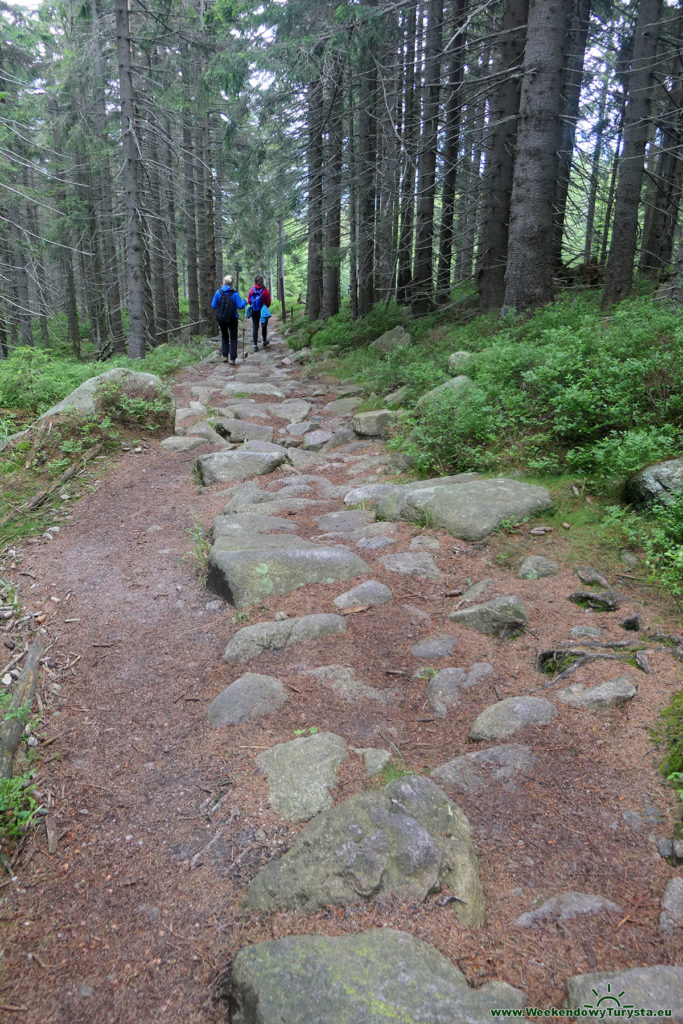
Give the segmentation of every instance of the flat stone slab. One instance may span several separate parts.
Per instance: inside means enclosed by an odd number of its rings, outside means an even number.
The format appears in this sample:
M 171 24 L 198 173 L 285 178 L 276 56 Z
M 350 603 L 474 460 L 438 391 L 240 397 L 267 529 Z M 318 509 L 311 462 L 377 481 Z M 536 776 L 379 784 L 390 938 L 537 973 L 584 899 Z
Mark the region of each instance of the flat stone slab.
M 506 744 L 458 757 L 436 768 L 432 773 L 432 777 L 455 788 L 461 793 L 471 794 L 492 784 L 504 785 L 510 789 L 514 788 L 517 777 L 530 775 L 536 758 L 528 746 L 517 744 Z
M 362 401 L 361 397 L 356 396 L 352 397 L 343 397 L 328 403 L 324 407 L 324 412 L 344 417 L 353 414 L 358 406 Z
M 245 419 L 251 421 L 258 419 L 266 421 L 270 419 L 267 405 L 257 403 L 254 399 L 242 398 L 230 402 L 229 408 L 217 408 L 216 412 L 227 418 Z
M 387 354 L 396 350 L 410 347 L 413 342 L 411 336 L 402 325 L 397 325 L 384 333 L 372 342 L 370 347 L 383 354 Z
M 160 446 L 166 450 L 177 452 L 186 452 L 191 450 L 196 447 L 208 443 L 206 438 L 194 436 L 171 436 L 160 441 Z
M 265 424 L 253 423 L 245 419 L 229 418 L 221 418 L 216 421 L 215 426 L 216 432 L 230 441 L 238 443 L 248 440 L 258 440 L 272 442 L 274 432 L 274 428 Z
M 356 546 L 364 550 L 379 550 L 395 544 L 397 540 L 385 535 L 378 535 L 374 536 L 366 536 L 362 537 L 356 541 Z
M 268 776 L 269 798 L 270 804 L 284 817 L 291 821 L 306 821 L 323 810 L 332 806 L 331 789 L 336 785 L 338 769 L 349 755 L 345 741 L 338 735 L 328 732 L 321 732 L 310 736 L 297 738 L 289 742 L 276 745 L 258 756 L 255 761 L 257 768 Z
M 221 393 L 223 397 L 247 397 L 253 395 L 260 395 L 278 398 L 284 398 L 284 393 L 272 384 L 264 383 L 252 383 L 244 381 L 231 381 L 223 388 Z
M 389 587 L 375 580 L 369 580 L 338 596 L 334 601 L 334 606 L 341 610 L 355 607 L 374 606 L 383 604 L 391 600 L 393 595 Z
M 333 531 L 343 534 L 352 534 L 375 522 L 375 513 L 371 510 L 352 510 L 346 509 L 325 514 L 315 518 L 322 532 Z
M 560 569 L 559 563 L 538 555 L 533 555 L 526 558 L 523 562 L 518 573 L 518 577 L 524 579 L 536 579 L 556 575 Z
M 419 414 L 424 412 L 433 400 L 441 397 L 450 398 L 454 403 L 457 397 L 457 393 L 465 386 L 473 383 L 470 377 L 464 374 L 460 374 L 441 384 L 431 389 L 422 395 L 415 405 L 415 412 Z
M 456 642 L 454 637 L 444 634 L 437 635 L 420 641 L 411 647 L 411 654 L 422 659 L 436 659 L 448 656 L 451 653 Z
M 276 712 L 287 700 L 287 692 L 281 681 L 275 677 L 248 672 L 236 679 L 217 696 L 209 705 L 207 714 L 210 725 L 215 727 L 236 724 L 259 716 L 263 714 Z
M 236 607 L 246 607 L 275 594 L 284 594 L 312 583 L 332 583 L 370 572 L 369 567 L 356 553 L 343 546 L 323 546 L 285 535 L 275 535 L 266 540 L 262 536 L 252 537 L 253 550 L 245 550 L 244 540 L 231 542 L 243 544 L 242 550 L 228 549 L 225 537 L 219 539 L 209 551 L 207 587 L 224 598 Z
M 344 503 L 347 507 L 366 503 L 375 508 L 380 499 L 388 495 L 393 495 L 396 490 L 396 485 L 390 484 L 376 484 L 371 484 L 361 485 L 350 489 L 344 497 Z
M 493 599 L 487 602 L 469 607 L 456 610 L 449 615 L 449 619 L 486 635 L 498 636 L 503 633 L 514 632 L 523 628 L 528 621 L 528 615 L 522 601 L 513 595 Z
M 425 579 L 437 580 L 443 578 L 443 575 L 430 555 L 426 552 L 404 552 L 384 556 L 380 558 L 380 562 L 388 571 L 406 575 L 416 576 Z
M 648 967 L 638 967 L 619 971 L 582 974 L 569 979 L 567 983 L 568 994 L 565 1006 L 575 1008 L 596 1008 L 595 1015 L 585 1015 L 585 1009 L 582 1009 L 581 1021 L 603 1021 L 611 1019 L 605 1015 L 605 1009 L 630 1007 L 654 1010 L 664 1009 L 672 1011 L 671 1017 L 665 1018 L 677 1022 L 683 1020 L 683 967 L 677 966 L 657 965 Z
M 357 413 L 350 422 L 354 432 L 361 437 L 388 437 L 392 427 L 396 421 L 396 412 L 386 409 Z
M 296 468 L 304 470 L 309 470 L 320 463 L 320 456 L 319 452 L 303 451 L 297 448 L 290 448 L 288 451 L 288 461 Z
M 269 415 L 281 420 L 288 422 L 299 422 L 307 419 L 312 409 L 311 403 L 302 399 L 287 399 L 279 403 L 269 403 L 260 407 L 266 411 Z
M 621 915 L 622 909 L 619 905 L 599 895 L 577 892 L 567 892 L 543 901 L 540 907 L 519 916 L 513 923 L 520 927 L 533 928 L 546 921 L 565 921 L 581 916 L 608 912 Z
M 301 437 L 313 428 L 310 420 L 306 420 L 300 422 L 288 423 L 284 430 L 289 435 L 292 437 Z
M 217 448 L 223 450 L 229 449 L 232 445 L 215 431 L 213 427 L 208 422 L 204 421 L 193 424 L 186 431 L 186 436 L 199 437 L 210 442 Z
M 572 638 L 588 638 L 597 639 L 603 635 L 603 630 L 598 627 L 593 627 L 580 625 L 571 628 L 568 635 Z
M 232 513 L 230 514 L 222 514 L 214 518 L 210 534 L 212 542 L 221 537 L 242 536 L 250 536 L 282 532 L 291 534 L 297 530 L 297 524 L 290 518 L 285 518 L 256 513 Z
M 354 701 L 361 699 L 366 699 L 386 704 L 393 695 L 392 691 L 379 690 L 364 683 L 357 678 L 354 669 L 345 666 L 333 664 L 307 670 L 306 673 L 340 696 L 343 700 Z
M 485 709 L 475 720 L 468 737 L 472 741 L 503 739 L 530 725 L 548 725 L 558 714 L 557 708 L 549 701 L 542 698 L 527 696 L 520 696 L 507 698 Z
M 332 433 L 328 431 L 320 429 L 313 429 L 306 432 L 303 436 L 303 440 L 301 446 L 301 451 L 310 451 L 317 452 L 332 439 Z
M 470 988 L 463 974 L 434 948 L 404 932 L 386 928 L 337 937 L 321 935 L 297 935 L 257 943 L 238 952 L 229 981 L 233 1024 L 402 1024 L 491 1024 L 491 1008 L 524 1008 L 526 995 L 503 982 L 490 982 L 478 989 Z
M 391 763 L 392 757 L 391 752 L 381 748 L 353 748 L 355 754 L 363 757 L 367 774 L 371 778 L 383 771 Z
M 594 687 L 588 688 L 580 684 L 574 684 L 558 692 L 556 696 L 560 702 L 571 706 L 597 710 L 611 708 L 625 704 L 637 696 L 637 690 L 625 674 L 615 679 Z
M 439 551 L 441 547 L 440 541 L 435 537 L 431 537 L 427 535 L 420 535 L 412 539 L 409 545 L 409 550 L 413 551 L 426 550 Z
M 285 456 L 277 452 L 248 452 L 240 450 L 227 452 L 217 452 L 198 457 L 196 465 L 203 484 L 208 485 L 218 482 L 226 482 L 246 480 L 251 477 L 270 473 L 277 469 L 284 461 Z
M 346 623 L 343 617 L 333 614 L 315 614 L 296 618 L 260 623 L 242 628 L 230 639 L 222 659 L 227 662 L 248 660 L 268 650 L 278 650 L 297 643 L 311 641 L 329 635 L 337 635 L 346 631 Z
M 454 706 L 459 703 L 461 691 L 470 689 L 482 680 L 494 674 L 493 668 L 489 663 L 483 662 L 473 663 L 469 670 L 461 667 L 450 667 L 442 670 L 430 679 L 427 685 L 426 694 L 436 717 L 445 717 L 448 707 Z
M 279 908 L 306 911 L 325 905 L 397 898 L 421 902 L 431 893 L 448 888 L 457 898 L 452 907 L 459 918 L 472 928 L 484 924 L 484 906 L 479 882 L 478 863 L 465 815 L 433 782 L 421 776 L 409 775 L 388 784 L 381 790 L 363 792 L 322 813 L 307 824 L 288 853 L 267 865 L 248 886 L 243 902 L 248 909 L 267 911 Z
M 662 932 L 667 932 L 683 928 L 683 877 L 677 877 L 671 879 L 668 883 L 662 899 L 662 909 L 659 919 L 659 927 Z
M 470 541 L 482 540 L 506 520 L 522 520 L 553 507 L 550 495 L 545 488 L 506 478 L 487 479 L 473 474 L 460 474 L 454 477 L 440 478 L 402 485 L 380 485 L 387 489 L 382 493 L 368 494 L 366 499 L 355 497 L 355 501 L 371 499 L 380 517 L 390 520 L 405 520 L 434 527 L 442 527 L 457 538 Z M 352 504 L 348 495 L 344 503 Z

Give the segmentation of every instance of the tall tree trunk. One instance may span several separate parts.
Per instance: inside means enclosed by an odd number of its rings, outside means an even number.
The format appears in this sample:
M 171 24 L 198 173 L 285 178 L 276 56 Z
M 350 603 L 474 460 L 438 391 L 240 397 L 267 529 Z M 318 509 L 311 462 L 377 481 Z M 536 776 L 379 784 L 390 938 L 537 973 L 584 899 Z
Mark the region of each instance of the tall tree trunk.
M 600 175 L 600 170 L 605 124 L 605 115 L 609 81 L 609 75 L 605 73 L 602 84 L 598 104 L 598 110 L 595 128 L 596 139 L 591 162 L 590 183 L 586 217 L 586 225 L 584 249 L 584 264 L 588 265 L 592 262 L 595 215 Z
M 510 222 L 504 308 L 518 311 L 529 310 L 547 303 L 552 297 L 553 276 L 552 253 L 555 184 L 558 164 L 557 155 L 560 142 L 562 98 L 562 71 L 565 59 L 566 33 L 572 0 L 530 0 L 512 192 L 510 206 Z
M 322 79 L 318 78 L 309 84 L 308 91 L 308 254 L 307 277 L 307 308 L 308 316 L 311 321 L 319 319 L 321 311 L 323 280 L 323 112 L 324 95 Z
M 505 297 L 505 267 L 507 255 L 509 222 L 518 118 L 521 88 L 526 25 L 528 14 L 528 0 L 509 0 L 506 6 L 502 27 L 502 38 L 496 68 L 498 82 L 491 96 L 489 117 L 490 131 L 486 152 L 483 186 L 484 202 L 479 237 L 477 268 L 477 284 L 481 309 L 488 310 L 501 308 Z
M 646 276 L 656 280 L 669 265 L 672 257 L 675 231 L 680 203 L 683 166 L 683 53 L 681 49 L 683 29 L 683 15 L 679 15 L 676 35 L 678 42 L 671 70 L 672 83 L 659 124 L 661 135 L 661 147 L 657 159 L 652 180 L 653 186 L 651 199 L 645 213 L 639 270 Z
M 176 238 L 175 209 L 172 139 L 170 122 L 166 120 L 165 125 L 165 137 L 164 141 L 165 155 L 164 165 L 162 173 L 166 211 L 167 215 L 164 220 L 165 234 L 165 248 L 164 267 L 165 285 L 167 297 L 168 323 L 170 331 L 176 331 L 180 325 L 178 273 Z
M 429 0 L 427 11 L 428 21 L 425 54 L 423 124 L 418 161 L 418 193 L 416 219 L 416 236 L 413 281 L 411 291 L 411 303 L 414 313 L 425 313 L 433 307 L 433 252 L 434 230 L 434 203 L 435 197 L 441 62 L 442 56 L 443 0 Z
M 562 265 L 562 248 L 566 210 L 575 139 L 576 126 L 579 116 L 579 106 L 585 55 L 589 26 L 592 0 L 577 0 L 570 19 L 569 44 L 567 54 L 563 86 L 564 107 L 562 115 L 562 135 L 560 144 L 558 174 L 556 182 L 555 207 L 555 220 L 553 236 L 553 257 L 555 269 Z
M 102 37 L 105 30 L 103 26 L 99 0 L 92 0 L 93 17 L 92 22 L 93 59 L 95 78 L 93 97 L 94 116 L 98 138 L 102 145 L 102 153 L 98 164 L 97 181 L 99 196 L 99 217 L 104 278 L 106 282 L 105 299 L 114 353 L 123 353 L 126 348 L 122 317 L 122 305 L 114 225 L 111 167 L 107 149 L 108 142 L 106 130 L 107 120 L 105 92 L 105 69 L 102 51 Z
M 405 19 L 405 46 L 406 52 L 404 72 L 403 137 L 403 168 L 400 192 L 400 224 L 398 244 L 397 301 L 404 304 L 408 301 L 412 270 L 414 227 L 416 167 L 419 141 L 419 120 L 417 112 L 416 80 L 417 16 L 418 3 L 413 3 L 408 8 Z
M 361 74 L 359 121 L 359 170 L 358 223 L 359 315 L 364 316 L 370 312 L 375 299 L 374 241 L 376 217 L 376 190 L 377 102 L 376 71 L 372 52 L 366 56 Z
M 356 169 L 357 171 L 354 91 L 352 85 L 348 91 L 349 104 L 348 111 L 348 182 L 349 204 L 349 295 L 352 321 L 358 319 L 358 223 Z
M 341 60 L 335 60 L 329 75 L 330 85 L 329 111 L 327 118 L 329 131 L 327 159 L 325 165 L 324 193 L 323 197 L 325 221 L 324 232 L 323 286 L 321 309 L 321 318 L 326 319 L 338 313 L 340 308 L 340 253 L 341 231 L 341 193 L 343 128 L 343 66 Z
M 392 10 L 382 21 L 382 41 L 378 46 L 378 139 L 375 256 L 377 299 L 389 301 L 394 294 L 396 269 L 396 240 L 395 235 L 398 183 L 400 171 L 400 146 L 403 62 L 400 56 L 398 17 Z
M 151 263 L 152 291 L 155 301 L 155 344 L 167 343 L 169 324 L 165 270 L 165 223 L 168 213 L 162 199 L 161 177 L 159 170 L 159 160 L 158 125 L 150 124 L 148 134 L 149 161 L 147 170 L 149 182 L 151 213 L 149 220 L 149 228 L 151 236 Z
M 465 194 L 462 217 L 463 231 L 463 242 L 458 261 L 459 279 L 464 282 L 472 278 L 475 250 L 477 220 L 480 215 L 481 199 L 481 170 L 484 132 L 487 102 L 485 94 L 481 93 L 472 104 L 473 114 L 470 136 L 470 145 L 471 157 L 469 163 L 469 179 Z M 479 61 L 483 76 L 487 77 L 490 61 L 490 50 L 486 45 Z
M 672 291 L 672 300 L 675 306 L 679 306 L 683 305 L 683 239 L 680 240 L 676 261 Z
M 600 266 L 604 266 L 607 259 L 607 250 L 615 198 L 617 180 L 622 152 L 623 134 L 623 123 L 626 97 L 624 95 L 621 110 L 618 131 L 614 149 L 606 206 L 600 254 Z
M 35 346 L 32 327 L 32 305 L 30 301 L 30 293 L 27 267 L 28 255 L 28 245 L 18 224 L 12 221 L 10 226 L 13 239 L 12 254 L 14 266 L 14 278 L 16 294 L 17 316 L 21 329 L 21 345 L 31 347 Z M 25 221 L 25 210 L 21 211 L 17 208 L 12 216 L 18 216 Z
M 80 347 L 80 333 L 76 292 L 73 264 L 73 255 L 71 250 L 65 250 L 63 261 L 65 273 L 65 296 L 67 327 L 67 337 L 69 346 L 75 358 L 80 358 L 81 354 Z
M 467 0 L 453 0 L 449 32 L 452 37 L 448 68 L 444 121 L 444 172 L 441 202 L 441 226 L 439 244 L 439 254 L 436 279 L 436 300 L 441 303 L 448 301 L 450 297 L 451 265 L 454 231 L 455 193 L 457 178 L 457 165 L 460 141 L 462 98 L 462 88 L 466 47 L 465 28 L 465 17 L 467 9 Z
M 285 271 L 284 254 L 285 244 L 284 221 L 281 215 L 278 221 L 278 238 L 277 261 L 277 296 L 281 306 L 281 314 L 282 324 L 286 323 L 287 316 L 285 286 Z
M 186 239 L 187 287 L 189 310 L 190 334 L 195 335 L 201 333 L 201 326 L 198 322 L 200 314 L 199 301 L 197 255 L 197 239 L 195 213 L 195 196 L 194 163 L 191 130 L 186 120 L 183 125 L 183 148 L 184 194 Z
M 129 16 L 127 0 L 116 0 L 116 20 L 117 50 L 120 86 L 121 124 L 124 160 L 122 175 L 126 224 L 126 259 L 128 283 L 129 336 L 128 353 L 131 358 L 143 358 L 145 354 L 144 267 L 143 243 L 138 190 L 138 153 L 135 135 L 134 104 Z
M 624 147 L 621 161 L 615 201 L 613 228 L 605 284 L 604 303 L 608 305 L 622 300 L 630 294 L 636 250 L 640 198 L 644 169 L 644 158 L 650 124 L 650 115 L 654 76 L 654 61 L 656 56 L 662 0 L 639 0 L 633 57 L 629 79 L 628 99 L 624 122 Z
M 216 290 L 216 272 L 214 220 L 213 178 L 211 170 L 210 122 L 208 113 L 205 112 L 200 130 L 201 149 L 200 178 L 203 201 L 200 208 L 203 221 L 202 233 L 204 238 L 206 275 L 202 282 L 202 313 L 208 334 L 214 333 L 215 319 L 211 305 L 211 301 Z

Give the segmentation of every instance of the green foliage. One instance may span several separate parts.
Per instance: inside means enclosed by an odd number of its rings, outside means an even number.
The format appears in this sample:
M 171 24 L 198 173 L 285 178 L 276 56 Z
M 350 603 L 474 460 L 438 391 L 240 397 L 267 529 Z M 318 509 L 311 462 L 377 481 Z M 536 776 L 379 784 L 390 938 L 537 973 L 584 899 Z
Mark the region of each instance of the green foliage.
M 606 437 L 587 447 L 567 451 L 566 460 L 570 468 L 586 476 L 593 476 L 603 481 L 624 478 L 646 465 L 675 455 L 683 449 L 683 431 L 671 424 L 665 424 L 660 427 L 626 430 L 622 433 L 612 432 Z
M 142 387 L 135 391 L 127 384 L 125 388 L 118 382 L 108 380 L 102 382 L 98 388 L 96 398 L 96 404 L 99 412 L 112 421 L 128 426 L 139 425 L 150 431 L 161 426 L 168 426 L 170 422 L 170 413 L 169 394 L 151 386 Z
M 0 436 L 6 436 L 18 427 L 8 418 L 7 411 L 14 410 L 24 414 L 24 419 L 34 418 L 58 402 L 91 377 L 99 375 L 106 368 L 123 367 L 167 377 L 176 370 L 202 357 L 206 344 L 196 340 L 192 345 L 165 344 L 149 351 L 144 361 L 132 360 L 122 355 L 107 361 L 106 366 L 99 362 L 82 362 L 71 356 L 56 356 L 49 352 L 36 348 L 22 347 L 14 350 L 6 360 L 0 361 L 0 408 L 4 411 L 0 421 Z
M 620 528 L 629 543 L 643 548 L 646 555 L 646 563 L 653 578 L 664 586 L 676 597 L 683 598 L 683 493 L 669 504 L 658 504 L 651 507 L 646 515 L 640 515 L 617 506 L 608 506 L 606 520 L 609 524 Z
M 651 732 L 651 738 L 655 743 L 666 747 L 666 753 L 660 765 L 660 770 L 663 775 L 668 778 L 673 775 L 683 773 L 683 689 L 673 694 L 669 705 L 661 711 L 658 720 Z
M 375 307 L 371 316 L 352 324 L 346 311 L 317 328 L 309 324 L 305 331 L 315 347 L 340 345 L 344 357 L 338 372 L 361 379 L 371 391 L 384 395 L 402 385 L 407 389 L 404 406 L 409 413 L 419 397 L 453 375 L 447 365 L 448 355 L 457 349 L 474 353 L 466 368 L 474 383 L 454 396 L 441 393 L 404 418 L 399 445 L 414 457 L 421 473 L 497 469 L 506 463 L 521 463 L 536 473 L 582 472 L 601 481 L 623 477 L 642 464 L 674 453 L 683 446 L 683 396 L 677 383 L 683 375 L 683 326 L 674 311 L 645 297 L 622 303 L 611 317 L 604 318 L 593 295 L 560 299 L 526 320 L 511 315 L 496 321 L 490 314 L 442 329 L 439 314 L 411 322 L 398 307 Z M 405 324 L 417 344 L 383 357 L 364 344 L 398 322 Z
M 0 779 L 0 836 L 18 837 L 32 822 L 39 808 L 34 797 L 33 771 L 21 775 Z M 0 694 L 0 717 L 3 722 L 17 721 L 24 727 L 31 719 L 31 708 L 29 702 L 14 708 L 12 694 L 8 692 Z
M 0 836 L 5 836 L 17 838 L 31 825 L 35 818 L 39 809 L 38 804 L 34 796 L 35 786 L 32 781 L 34 772 L 33 771 L 10 778 L 0 778 Z
M 198 575 L 205 583 L 207 574 L 207 557 L 210 546 L 208 534 L 203 525 L 198 515 L 193 512 L 193 524 L 189 531 L 193 544 L 192 548 L 193 560 Z

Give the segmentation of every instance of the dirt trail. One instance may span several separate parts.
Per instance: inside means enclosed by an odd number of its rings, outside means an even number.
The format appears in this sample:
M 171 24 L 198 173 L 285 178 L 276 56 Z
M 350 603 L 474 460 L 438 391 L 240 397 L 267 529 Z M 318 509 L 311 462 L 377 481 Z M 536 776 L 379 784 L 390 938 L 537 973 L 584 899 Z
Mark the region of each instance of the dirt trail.
M 388 924 L 411 931 L 453 959 L 475 986 L 495 977 L 527 990 L 529 1005 L 560 1005 L 567 976 L 586 970 L 675 962 L 676 938 L 660 936 L 657 927 L 662 892 L 674 872 L 657 854 L 656 838 L 671 835 L 675 804 L 658 777 L 647 729 L 680 681 L 680 666 L 664 649 L 650 649 L 651 674 L 628 669 L 640 691 L 630 706 L 598 713 L 564 707 L 551 725 L 513 738 L 532 746 L 537 759 L 533 775 L 514 790 L 499 786 L 462 797 L 444 787 L 468 815 L 479 854 L 489 924 L 481 933 L 469 932 L 437 898 L 421 905 L 330 907 L 313 914 L 246 915 L 238 905 L 245 886 L 263 864 L 290 847 L 299 829 L 268 807 L 266 780 L 253 768 L 255 754 L 309 726 L 338 732 L 353 746 L 397 746 L 408 767 L 423 772 L 472 749 L 466 733 L 482 707 L 510 695 L 539 692 L 548 680 L 535 669 L 537 652 L 565 641 L 570 627 L 585 622 L 604 628 L 604 640 L 624 640 L 617 621 L 633 610 L 652 623 L 658 614 L 624 579 L 613 580 L 626 599 L 620 613 L 586 613 L 566 602 L 577 581 L 569 566 L 552 579 L 523 581 L 495 562 L 495 544 L 456 542 L 443 531 L 424 531 L 440 545 L 432 554 L 445 576 L 435 582 L 388 572 L 377 559 L 386 552 L 361 551 L 376 578 L 392 587 L 393 602 L 347 617 L 348 633 L 259 658 L 254 671 L 276 674 L 289 687 L 290 701 L 279 713 L 250 724 L 211 730 L 206 707 L 242 670 L 221 662 L 226 642 L 242 625 L 232 608 L 206 591 L 198 577 L 191 533 L 195 515 L 207 527 L 225 504 L 220 485 L 201 490 L 191 474 L 195 453 L 170 453 L 151 440 L 142 452 L 123 455 L 81 502 L 55 540 L 26 545 L 20 582 L 25 605 L 45 612 L 54 666 L 79 658 L 54 693 L 46 679 L 42 692 L 48 741 L 37 781 L 59 830 L 58 850 L 50 855 L 43 825 L 26 845 L 14 879 L 0 889 L 4 947 L 0 1012 L 31 1024 L 145 1024 L 158 1021 L 210 1024 L 229 1020 L 227 1008 L 215 999 L 220 973 L 244 944 L 304 930 L 337 934 Z M 485 598 L 517 592 L 531 613 L 530 629 L 514 640 L 493 640 L 448 622 L 454 601 L 445 595 L 483 578 L 493 578 Z M 415 670 L 490 660 L 496 674 L 443 719 L 435 719 Z M 549 896 L 569 890 L 598 893 L 622 904 L 624 916 L 597 915 L 521 930 L 513 919 Z M 305 674 L 305 669 L 331 663 L 351 665 L 370 685 L 392 691 L 387 706 L 342 701 Z M 352 583 L 311 586 L 251 609 L 249 622 L 334 609 L 332 600 Z M 348 455 L 331 453 L 314 470 L 336 484 L 358 479 L 357 460 L 382 453 L 377 442 Z M 416 640 L 446 632 L 457 638 L 452 656 L 425 662 L 409 653 Z M 351 758 L 342 768 L 334 802 L 368 786 L 360 758 Z M 233 370 L 204 364 L 182 375 L 176 386 L 178 405 L 188 401 L 190 387 L 219 371 L 229 380 Z M 338 395 L 334 383 L 312 379 L 292 392 L 322 406 Z M 340 497 L 295 515 L 301 537 L 321 533 L 312 516 L 344 507 Z M 579 671 L 577 682 L 613 679 L 623 668 L 607 661 Z M 551 536 L 527 539 L 526 553 L 554 555 L 558 542 Z M 393 551 L 403 551 L 420 531 L 397 523 Z M 290 475 L 283 468 L 258 483 L 271 490 Z M 274 362 L 284 353 L 278 340 L 270 354 Z

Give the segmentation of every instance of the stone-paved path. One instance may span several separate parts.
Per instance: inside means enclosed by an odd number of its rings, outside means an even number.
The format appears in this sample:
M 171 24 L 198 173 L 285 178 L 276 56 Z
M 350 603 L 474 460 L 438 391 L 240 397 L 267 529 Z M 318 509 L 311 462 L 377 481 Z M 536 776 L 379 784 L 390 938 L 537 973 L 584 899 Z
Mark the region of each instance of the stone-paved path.
M 492 1008 L 586 1004 L 612 992 L 636 1006 L 670 1007 L 683 1020 L 680 880 L 656 847 L 672 831 L 673 801 L 658 779 L 647 728 L 681 679 L 677 660 L 645 632 L 628 634 L 618 623 L 637 610 L 645 628 L 650 610 L 624 579 L 598 581 L 558 559 L 552 536 L 525 534 L 525 567 L 483 536 L 493 522 L 543 510 L 545 497 L 514 482 L 455 479 L 429 487 L 394 487 L 396 467 L 364 415 L 354 423 L 354 388 L 315 375 L 278 341 L 234 370 L 211 360 L 185 373 L 177 387 L 176 435 L 130 455 L 107 473 L 58 535 L 26 549 L 24 600 L 46 613 L 54 667 L 74 665 L 42 691 L 52 751 L 38 775 L 59 837 L 55 851 L 37 831 L 18 877 L 0 890 L 7 934 L 3 994 L 8 1015 L 31 1022 L 232 1021 L 236 1024 L 288 1022 L 489 1021 Z M 539 671 L 539 655 L 553 651 L 558 674 L 577 650 L 587 656 L 561 681 Z M 580 589 L 609 595 L 616 610 L 584 610 L 567 599 Z M 192 549 L 205 558 L 196 523 L 211 531 L 206 590 L 197 579 Z

